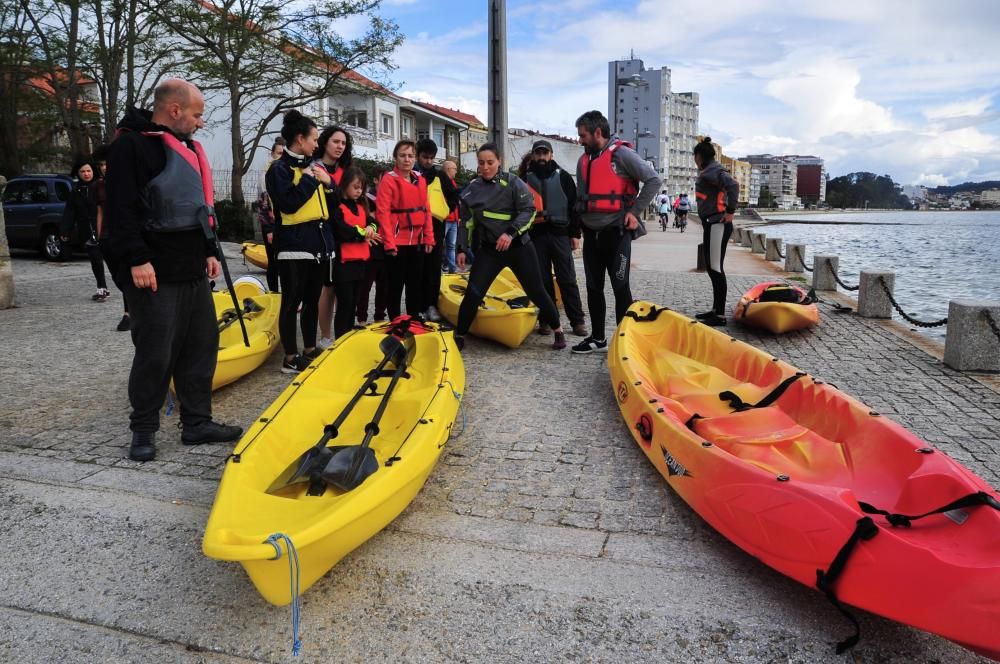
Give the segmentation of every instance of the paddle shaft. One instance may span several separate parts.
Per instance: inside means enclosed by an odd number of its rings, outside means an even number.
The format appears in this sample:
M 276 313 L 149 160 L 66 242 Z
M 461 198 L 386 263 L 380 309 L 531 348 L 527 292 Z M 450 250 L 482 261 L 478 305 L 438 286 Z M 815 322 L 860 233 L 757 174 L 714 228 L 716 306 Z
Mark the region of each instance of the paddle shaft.
M 405 355 L 395 369 L 371 421 L 365 427 L 365 435 L 360 447 L 360 452 L 356 455 L 348 477 L 353 479 L 360 468 L 364 457 L 364 453 L 368 448 L 372 439 L 379 433 L 378 425 L 385 412 L 390 397 L 396 386 L 406 369 L 406 360 Z

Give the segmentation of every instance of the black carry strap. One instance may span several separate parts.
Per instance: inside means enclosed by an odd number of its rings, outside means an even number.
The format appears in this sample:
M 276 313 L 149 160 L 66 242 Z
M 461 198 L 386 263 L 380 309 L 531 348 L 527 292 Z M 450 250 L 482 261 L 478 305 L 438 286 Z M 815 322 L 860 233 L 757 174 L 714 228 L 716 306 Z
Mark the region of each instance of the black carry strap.
M 627 311 L 625 316 L 633 319 L 638 322 L 646 322 L 655 321 L 661 313 L 670 309 L 665 307 L 658 308 L 654 305 L 652 305 L 649 312 L 643 315 L 640 315 L 633 311 Z
M 984 492 L 980 491 L 976 493 L 965 496 L 937 509 L 915 516 L 898 514 L 879 509 L 867 503 L 862 502 L 858 503 L 862 511 L 867 514 L 873 514 L 885 516 L 889 523 L 895 527 L 911 527 L 911 521 L 923 518 L 932 515 L 969 507 L 981 506 L 985 505 L 1000 511 L 1000 500 Z
M 761 408 L 769 406 L 775 402 L 794 382 L 807 375 L 805 372 L 797 372 L 796 374 L 787 378 L 773 390 L 756 404 L 749 404 L 743 401 L 736 393 L 727 390 L 719 394 L 719 398 L 724 401 L 729 401 L 731 406 L 736 412 L 740 412 L 755 408 Z
M 866 516 L 857 521 L 854 531 L 838 553 L 826 571 L 817 569 L 817 579 L 816 586 L 838 610 L 843 615 L 851 622 L 854 628 L 854 634 L 840 642 L 836 645 L 836 653 L 841 654 L 856 645 L 860 638 L 860 626 L 855 616 L 839 601 L 833 587 L 843 572 L 852 553 L 860 541 L 870 540 L 878 534 L 879 530 L 877 526 L 871 518 Z
M 482 296 L 485 299 L 490 299 L 502 302 L 508 306 L 511 310 L 526 308 L 533 305 L 530 299 L 527 295 L 506 299 L 491 294 L 488 292 Z M 450 290 L 464 295 L 467 291 L 466 287 L 459 284 L 449 284 Z

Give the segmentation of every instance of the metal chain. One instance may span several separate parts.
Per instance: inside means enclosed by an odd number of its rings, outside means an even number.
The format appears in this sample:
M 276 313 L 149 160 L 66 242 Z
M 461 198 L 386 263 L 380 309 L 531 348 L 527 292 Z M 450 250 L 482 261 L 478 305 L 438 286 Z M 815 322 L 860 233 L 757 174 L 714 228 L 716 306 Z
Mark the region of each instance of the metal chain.
M 843 282 L 839 277 L 836 270 L 833 269 L 832 261 L 826 263 L 830 272 L 836 281 L 839 285 L 847 290 L 852 291 L 858 291 L 860 287 L 860 284 L 854 286 L 850 286 Z
M 879 275 L 878 280 L 882 287 L 885 294 L 893 307 L 901 316 L 906 321 L 918 327 L 929 328 L 938 327 L 946 325 L 948 321 L 947 317 L 939 320 L 930 322 L 917 320 L 903 311 L 894 298 L 883 277 Z
M 982 312 L 983 317 L 985 318 L 988 324 L 999 341 L 1000 341 L 1000 328 L 997 323 L 994 319 L 991 313 L 988 309 L 984 309 Z
M 797 247 L 796 251 L 799 259 L 804 269 L 808 272 L 813 272 L 813 268 L 812 268 L 805 264 L 804 251 L 801 247 Z

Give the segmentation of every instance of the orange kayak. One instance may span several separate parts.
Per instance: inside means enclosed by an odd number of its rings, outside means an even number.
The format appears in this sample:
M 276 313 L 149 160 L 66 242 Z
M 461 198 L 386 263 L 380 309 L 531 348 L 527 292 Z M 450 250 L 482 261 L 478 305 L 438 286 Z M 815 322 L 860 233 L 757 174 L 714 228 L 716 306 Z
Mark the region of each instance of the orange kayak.
M 763 328 L 777 334 L 813 326 L 819 324 L 819 313 L 814 295 L 795 285 L 779 281 L 769 281 L 755 285 L 742 296 L 734 311 L 734 319 L 749 326 Z
M 667 482 L 708 523 L 743 550 L 783 574 L 824 592 L 836 605 L 849 604 L 939 635 L 992 658 L 1000 658 L 1000 502 L 997 491 L 949 456 L 843 392 L 758 349 L 679 314 L 645 302 L 635 302 L 618 328 L 609 350 L 608 365 L 619 408 L 638 445 Z M 841 644 L 850 648 L 858 634 Z

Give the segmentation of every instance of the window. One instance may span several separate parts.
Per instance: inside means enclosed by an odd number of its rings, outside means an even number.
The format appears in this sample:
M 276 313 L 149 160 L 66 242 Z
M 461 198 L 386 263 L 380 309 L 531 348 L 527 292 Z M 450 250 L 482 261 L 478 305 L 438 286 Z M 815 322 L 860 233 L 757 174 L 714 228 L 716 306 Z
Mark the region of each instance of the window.
M 401 138 L 409 139 L 413 138 L 413 117 L 408 115 L 401 115 Z
M 447 152 L 451 155 L 457 155 L 459 152 L 459 147 L 458 134 L 454 132 L 449 132 L 447 138 L 448 138 L 447 147 Z
M 344 116 L 344 122 L 348 125 L 364 129 L 368 129 L 367 115 L 367 111 L 353 110 L 345 111 Z
M 445 145 L 444 140 L 444 129 L 435 129 L 432 137 L 436 145 L 440 147 Z
M 47 191 L 45 187 L 45 183 L 40 181 L 25 181 L 14 181 L 7 185 L 4 191 L 3 198 L 3 203 L 10 204 L 28 204 L 34 202 L 34 199 L 38 192 L 40 186 L 41 192 L 47 198 Z
M 394 119 L 392 115 L 385 114 L 381 114 L 380 118 L 381 120 L 381 133 L 386 135 L 393 136 L 394 134 Z
M 54 183 L 56 196 L 59 201 L 66 201 L 70 198 L 71 189 L 68 183 L 61 181 L 57 181 Z

